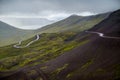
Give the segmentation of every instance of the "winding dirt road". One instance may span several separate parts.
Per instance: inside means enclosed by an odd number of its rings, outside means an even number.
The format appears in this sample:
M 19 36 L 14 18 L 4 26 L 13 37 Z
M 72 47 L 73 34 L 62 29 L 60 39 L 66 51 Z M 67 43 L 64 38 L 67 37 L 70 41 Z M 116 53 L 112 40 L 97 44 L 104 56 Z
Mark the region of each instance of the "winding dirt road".
M 97 34 L 101 37 L 104 38 L 116 39 L 120 39 L 120 37 L 115 37 L 109 36 L 105 36 L 103 33 L 91 31 L 85 31 L 86 33 L 90 33 Z
M 29 46 L 36 41 L 40 39 L 40 37 L 37 33 L 36 38 L 36 39 L 30 42 L 24 46 L 20 46 L 22 42 L 23 41 L 19 41 L 18 44 L 13 45 L 14 48 L 25 48 Z

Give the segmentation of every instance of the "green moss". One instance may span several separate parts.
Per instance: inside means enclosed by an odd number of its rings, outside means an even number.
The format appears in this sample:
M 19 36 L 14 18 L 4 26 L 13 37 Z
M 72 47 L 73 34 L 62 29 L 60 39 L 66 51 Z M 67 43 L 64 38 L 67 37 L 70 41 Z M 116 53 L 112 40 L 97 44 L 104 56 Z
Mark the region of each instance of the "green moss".
M 93 62 L 93 60 L 91 60 L 89 61 L 81 67 L 82 70 L 88 68 Z
M 92 59 L 90 60 L 79 68 L 74 71 L 67 74 L 66 78 L 68 78 L 68 79 L 76 75 L 78 75 L 82 72 L 86 70 L 92 63 L 93 65 L 94 59 Z
M 106 71 L 104 69 L 100 68 L 101 69 L 97 69 L 96 72 L 105 73 Z
M 31 71 L 27 72 L 27 75 L 35 75 L 37 73 L 36 70 L 29 70 Z
M 45 70 L 43 69 L 47 69 L 48 66 L 44 66 L 39 69 Z
M 101 68 L 97 69 L 95 69 L 97 70 L 92 73 L 88 74 L 89 75 L 93 77 L 99 75 L 99 76 L 102 75 L 106 74 L 107 72 L 105 69 Z
M 72 77 L 72 75 L 74 74 L 70 73 L 68 74 L 67 74 L 66 78 L 68 78 Z
M 66 68 L 67 68 L 68 64 L 63 64 L 65 65 L 59 68 L 56 69 L 58 70 L 54 71 L 58 73 L 56 74 L 58 74 L 63 70 Z
M 54 71 L 51 73 L 50 78 L 52 80 L 56 80 L 57 79 L 56 76 L 62 71 L 67 68 L 69 64 L 64 64 L 63 66 L 58 68 Z
M 117 66 L 116 64 L 115 73 L 115 79 L 120 79 L 120 64 L 118 64 Z
M 40 77 L 36 79 L 34 80 L 44 80 Z

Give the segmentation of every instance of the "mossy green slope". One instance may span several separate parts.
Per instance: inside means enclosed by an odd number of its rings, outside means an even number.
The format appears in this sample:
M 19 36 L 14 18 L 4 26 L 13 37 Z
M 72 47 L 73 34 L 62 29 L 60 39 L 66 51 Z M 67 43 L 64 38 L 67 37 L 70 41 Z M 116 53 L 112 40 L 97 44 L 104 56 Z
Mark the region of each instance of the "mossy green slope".
M 76 39 L 76 35 L 79 33 L 71 32 L 68 32 L 64 33 L 44 33 L 40 35 L 40 39 L 32 44 L 28 47 L 19 49 L 13 47 L 13 45 L 8 46 L 0 48 L 0 70 L 5 70 L 16 69 L 26 65 L 34 65 L 38 64 L 43 63 L 52 59 L 57 58 L 55 57 L 59 56 L 65 52 L 66 52 L 73 49 L 74 48 L 80 45 L 82 45 L 88 42 L 88 40 L 81 42 L 80 42 Z M 24 43 L 20 46 L 27 44 L 26 43 L 29 41 L 33 39 L 34 41 L 34 37 L 30 39 L 23 42 Z

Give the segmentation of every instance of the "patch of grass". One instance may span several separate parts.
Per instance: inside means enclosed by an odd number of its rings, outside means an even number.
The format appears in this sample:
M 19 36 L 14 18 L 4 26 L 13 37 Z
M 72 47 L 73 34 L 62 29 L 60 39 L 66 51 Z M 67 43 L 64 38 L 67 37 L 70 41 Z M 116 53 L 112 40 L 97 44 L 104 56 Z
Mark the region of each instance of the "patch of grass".
M 70 74 L 67 74 L 66 78 L 68 78 L 72 77 L 73 74 L 69 73 Z
M 63 66 L 58 68 L 54 71 L 51 73 L 50 79 L 53 80 L 57 79 L 56 76 L 63 70 L 67 68 L 69 64 L 64 64 Z
M 93 59 L 89 61 L 81 67 L 82 70 L 87 68 L 93 63 Z
M 94 59 L 92 59 L 90 60 L 79 68 L 74 71 L 67 74 L 66 78 L 68 78 L 68 79 L 76 75 L 78 75 L 82 72 L 86 70 L 92 63 L 93 65 Z
M 58 70 L 54 71 L 58 73 L 56 74 L 58 74 L 63 70 L 66 68 L 67 68 L 68 64 L 63 64 L 65 65 L 59 68 L 56 69 Z
M 36 70 L 29 70 L 31 71 L 27 72 L 27 75 L 35 75 L 37 73 Z
M 100 69 L 95 69 L 97 70 L 90 74 L 89 75 L 93 77 L 99 75 L 103 75 L 107 73 L 107 71 L 102 68 L 98 68 Z
M 43 69 L 47 69 L 48 66 L 44 66 L 39 69 L 45 70 Z
M 120 79 L 120 64 L 118 64 L 117 66 L 116 64 L 115 75 L 116 75 L 115 78 L 116 80 L 119 79 Z

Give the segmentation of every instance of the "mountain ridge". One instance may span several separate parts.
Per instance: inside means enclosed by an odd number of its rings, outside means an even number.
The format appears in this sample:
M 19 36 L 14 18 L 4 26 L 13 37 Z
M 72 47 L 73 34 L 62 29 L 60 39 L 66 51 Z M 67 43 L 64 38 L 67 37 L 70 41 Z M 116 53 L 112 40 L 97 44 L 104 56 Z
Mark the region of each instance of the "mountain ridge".
M 36 30 L 26 30 L 15 28 L 12 26 L 8 24 L 0 22 L 0 36 L 1 40 L 0 42 L 0 46 L 4 46 L 18 42 L 20 40 L 24 40 L 29 38 L 37 34 L 46 33 L 53 33 L 60 32 L 69 31 L 80 32 L 86 29 L 90 28 L 101 21 L 109 15 L 109 13 L 104 13 L 106 14 L 101 14 L 97 15 L 84 17 L 76 15 L 72 15 L 64 19 L 49 25 L 48 25 Z M 6 25 L 6 29 L 5 27 Z
M 3 46 L 11 44 L 19 41 L 20 40 L 24 40 L 29 38 L 33 36 L 34 32 L 34 31 L 29 30 L 25 30 L 14 27 L 1 21 L 0 22 L 0 46 Z
M 98 23 L 108 16 L 110 13 L 104 13 L 106 14 L 101 14 L 89 16 L 83 17 L 84 16 L 73 15 L 69 16 L 69 17 L 62 20 L 49 25 L 43 27 L 37 30 L 38 34 L 39 32 L 42 33 L 46 33 L 50 32 L 49 33 L 57 32 L 68 31 L 66 30 L 71 31 L 77 31 L 75 28 L 79 29 L 78 30 L 79 32 L 82 26 L 84 27 L 82 28 L 86 27 L 90 28 L 91 27 Z

